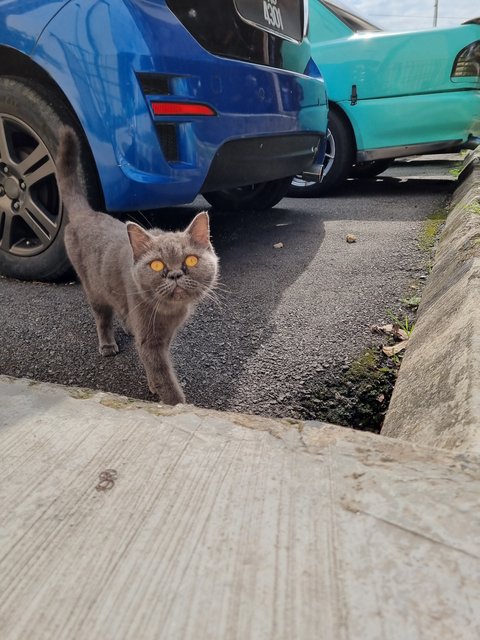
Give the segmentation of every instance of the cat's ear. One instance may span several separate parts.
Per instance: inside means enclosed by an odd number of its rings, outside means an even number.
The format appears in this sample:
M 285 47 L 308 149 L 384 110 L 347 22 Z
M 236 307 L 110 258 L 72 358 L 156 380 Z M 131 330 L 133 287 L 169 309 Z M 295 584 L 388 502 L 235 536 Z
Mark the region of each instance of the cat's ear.
M 204 211 L 197 214 L 186 230 L 194 242 L 205 248 L 210 247 L 210 238 L 209 217 L 208 212 Z
M 135 262 L 151 248 L 151 237 L 144 229 L 137 224 L 132 222 L 127 222 L 127 231 Z

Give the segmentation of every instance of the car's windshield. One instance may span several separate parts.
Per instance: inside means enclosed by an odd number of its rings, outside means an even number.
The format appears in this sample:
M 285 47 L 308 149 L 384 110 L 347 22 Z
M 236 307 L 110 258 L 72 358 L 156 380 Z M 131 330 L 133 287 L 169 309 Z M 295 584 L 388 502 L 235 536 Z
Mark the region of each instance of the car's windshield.
M 381 29 L 364 19 L 352 13 L 351 10 L 335 0 L 335 2 L 328 0 L 320 0 L 321 3 L 333 13 L 353 31 L 356 32 L 381 31 Z

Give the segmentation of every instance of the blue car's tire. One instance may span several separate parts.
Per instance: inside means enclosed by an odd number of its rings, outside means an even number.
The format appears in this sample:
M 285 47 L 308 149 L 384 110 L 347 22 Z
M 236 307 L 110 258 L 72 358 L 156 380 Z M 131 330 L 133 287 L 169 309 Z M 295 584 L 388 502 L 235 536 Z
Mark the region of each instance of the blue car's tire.
M 10 277 L 28 280 L 56 280 L 72 273 L 63 240 L 66 221 L 57 185 L 55 159 L 58 143 L 58 133 L 63 124 L 75 126 L 73 117 L 52 89 L 24 79 L 6 77 L 0 79 L 0 274 Z M 82 168 L 90 183 L 97 185 L 88 162 Z
M 229 211 L 259 211 L 268 209 L 274 206 L 286 195 L 291 183 L 292 177 L 279 179 L 249 186 L 229 189 L 221 191 L 211 192 L 202 194 L 204 197 L 214 208 Z
M 292 197 L 315 197 L 333 193 L 350 175 L 354 159 L 355 146 L 352 132 L 343 117 L 334 110 L 330 109 L 328 120 L 328 125 L 325 157 L 323 165 L 324 170 L 322 183 L 317 183 L 304 180 L 301 176 L 295 176 L 287 194 Z

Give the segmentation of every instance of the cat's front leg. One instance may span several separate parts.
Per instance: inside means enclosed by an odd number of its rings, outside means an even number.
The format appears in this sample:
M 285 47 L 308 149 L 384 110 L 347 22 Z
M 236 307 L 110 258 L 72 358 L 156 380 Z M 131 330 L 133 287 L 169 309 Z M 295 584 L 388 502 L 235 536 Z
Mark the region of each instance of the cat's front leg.
M 170 358 L 168 350 L 163 344 L 157 344 L 149 342 L 145 342 L 137 345 L 138 351 L 146 372 L 149 388 L 152 393 L 159 396 L 160 400 L 166 404 L 170 405 L 174 405 L 185 402 L 185 397 L 176 377 Z
M 118 316 L 118 319 L 120 323 L 122 330 L 126 336 L 134 336 L 134 334 L 133 330 L 130 325 L 128 318 L 128 316 L 124 317 L 125 316 Z

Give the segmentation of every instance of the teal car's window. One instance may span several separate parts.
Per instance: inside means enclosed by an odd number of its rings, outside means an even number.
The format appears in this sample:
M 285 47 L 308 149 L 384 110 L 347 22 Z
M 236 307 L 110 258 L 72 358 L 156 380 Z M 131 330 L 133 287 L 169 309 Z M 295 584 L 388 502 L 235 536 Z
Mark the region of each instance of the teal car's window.
M 348 9 L 337 2 L 333 2 L 330 0 L 321 0 L 321 3 L 342 21 L 347 26 L 355 33 L 377 31 L 381 31 L 381 29 L 370 23 L 366 20 L 356 15 L 351 13 Z

